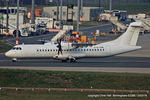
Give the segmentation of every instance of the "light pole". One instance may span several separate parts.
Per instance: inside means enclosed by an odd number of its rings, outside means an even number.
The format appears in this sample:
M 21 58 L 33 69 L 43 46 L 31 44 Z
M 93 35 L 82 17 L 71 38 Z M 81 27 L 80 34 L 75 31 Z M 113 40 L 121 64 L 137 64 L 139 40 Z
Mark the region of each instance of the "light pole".
M 57 0 L 57 21 L 59 21 L 59 0 Z
M 60 17 L 59 22 L 60 20 L 59 25 L 60 27 L 58 28 L 60 28 L 64 27 L 62 25 L 62 7 L 63 3 L 62 0 L 60 0 Z
M 79 32 L 79 27 L 80 15 L 80 0 L 78 0 L 78 6 L 77 19 L 77 32 Z
M 80 11 L 80 22 L 82 25 L 83 19 L 83 0 L 81 0 Z
M 32 0 L 32 13 L 31 24 L 35 24 L 35 5 L 34 0 Z
M 112 0 L 110 0 L 110 12 L 109 12 L 111 16 L 112 6 Z
M 8 34 L 8 32 L 9 20 L 9 0 L 6 0 L 7 11 L 6 15 L 7 13 L 6 17 L 7 15 L 6 22 L 6 30 Z
M 63 3 L 62 0 L 60 0 L 60 21 L 62 21 L 62 7 Z
M 101 4 L 101 0 L 99 0 L 99 9 L 100 11 Z
M 18 42 L 19 38 L 18 39 L 19 35 L 19 0 L 17 0 L 17 23 L 16 36 L 16 44 L 17 46 L 19 44 L 19 40 Z

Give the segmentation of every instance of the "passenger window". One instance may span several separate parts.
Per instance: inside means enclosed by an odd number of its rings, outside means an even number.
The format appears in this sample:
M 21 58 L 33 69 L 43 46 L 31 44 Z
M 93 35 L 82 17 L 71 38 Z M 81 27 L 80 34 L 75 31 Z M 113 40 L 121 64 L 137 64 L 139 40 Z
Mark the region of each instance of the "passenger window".
M 12 50 L 22 50 L 22 48 L 20 47 L 16 47 L 12 48 Z

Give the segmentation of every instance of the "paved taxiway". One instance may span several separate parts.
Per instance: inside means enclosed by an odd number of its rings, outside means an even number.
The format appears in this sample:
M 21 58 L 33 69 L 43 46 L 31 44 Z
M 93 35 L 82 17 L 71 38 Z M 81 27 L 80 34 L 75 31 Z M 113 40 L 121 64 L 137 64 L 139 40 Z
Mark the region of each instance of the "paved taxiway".
M 4 56 L 4 54 L 0 54 L 0 68 L 16 68 L 35 69 L 56 70 L 60 70 L 65 71 L 63 70 L 70 71 L 86 71 L 105 72 L 125 72 L 144 73 L 150 73 L 150 45 L 149 47 L 150 39 L 150 34 L 144 34 L 146 35 L 141 35 L 139 38 L 138 45 L 142 46 L 142 49 L 128 53 L 122 54 L 117 56 L 106 58 L 97 58 L 81 59 L 79 60 L 75 63 L 63 63 L 60 61 L 52 59 L 19 59 L 18 62 L 11 62 L 11 59 Z M 45 38 L 49 39 L 53 37 L 56 34 L 54 33 L 50 34 L 48 34 L 40 36 L 36 36 L 32 37 L 21 38 L 21 41 L 27 44 L 34 43 L 38 43 L 37 39 L 38 40 L 41 38 Z M 102 26 L 90 28 L 88 29 L 93 31 L 98 28 L 99 29 L 106 29 L 106 31 L 109 30 L 110 26 L 111 25 L 106 25 Z M 102 42 L 114 39 L 115 37 L 101 37 L 98 39 L 102 41 Z M 16 42 L 13 40 L 9 40 L 9 42 L 14 43 Z M 84 32 L 88 31 L 87 29 L 83 29 Z
M 47 34 L 38 36 L 24 37 L 19 37 L 19 43 L 22 44 L 22 43 L 27 44 L 37 44 L 42 43 L 40 41 L 41 39 L 46 40 L 51 40 L 53 36 L 54 36 L 58 33 L 51 33 Z M 109 32 L 110 31 L 112 27 L 111 24 L 107 24 L 105 25 L 101 25 L 88 28 L 81 29 L 80 31 L 84 33 L 83 34 L 87 35 L 88 37 L 92 37 L 94 36 L 90 33 L 95 33 L 98 28 L 101 32 Z M 103 41 L 112 40 L 116 38 L 117 37 L 101 37 L 103 38 L 98 38 L 98 41 Z M 11 43 L 9 44 L 15 45 L 15 38 L 13 39 L 6 40 L 6 42 Z
M 41 66 L 46 67 L 126 67 L 131 68 L 129 67 L 138 68 L 150 68 L 150 58 L 148 57 L 120 57 L 116 56 L 118 57 L 102 58 L 95 58 L 81 59 L 74 63 L 63 63 L 60 61 L 52 59 L 20 59 L 16 62 L 12 62 L 11 59 L 4 59 L 0 60 L 0 66 L 25 66 L 29 67 L 27 66 L 43 67 Z
M 0 68 L 14 68 L 25 69 L 42 70 L 49 70 L 66 71 L 83 71 L 100 72 L 125 72 L 142 73 L 150 73 L 150 57 L 126 57 L 116 56 L 108 58 L 97 58 L 81 59 L 79 60 L 75 63 L 63 63 L 60 61 L 52 59 L 21 59 L 17 61 L 19 62 L 12 62 L 11 59 L 7 58 L 2 54 L 0 55 L 2 59 L 0 61 Z

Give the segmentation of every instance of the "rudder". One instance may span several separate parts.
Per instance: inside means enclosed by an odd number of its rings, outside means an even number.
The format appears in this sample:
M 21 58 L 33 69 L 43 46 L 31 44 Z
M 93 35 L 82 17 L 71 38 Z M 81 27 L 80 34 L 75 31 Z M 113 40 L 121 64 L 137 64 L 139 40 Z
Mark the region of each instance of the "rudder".
M 124 33 L 119 37 L 115 40 L 108 42 L 106 43 L 113 44 L 124 45 L 128 45 L 135 46 L 137 42 L 139 34 L 142 24 L 141 22 L 134 22 L 130 24 L 126 32 Z

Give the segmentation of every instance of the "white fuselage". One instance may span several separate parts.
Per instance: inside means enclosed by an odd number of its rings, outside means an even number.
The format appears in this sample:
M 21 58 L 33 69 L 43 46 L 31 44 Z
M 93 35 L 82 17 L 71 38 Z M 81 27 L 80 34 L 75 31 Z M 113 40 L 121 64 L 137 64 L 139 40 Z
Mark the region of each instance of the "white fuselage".
M 12 49 L 8 51 L 5 55 L 12 58 L 55 58 L 55 56 L 61 56 L 60 57 L 60 59 L 76 58 L 93 57 L 103 57 L 110 56 L 126 52 L 138 49 L 141 47 L 135 46 L 124 46 L 114 45 L 100 44 L 92 46 L 84 47 L 79 47 L 72 49 L 71 50 L 71 46 L 66 43 L 62 43 L 62 54 L 60 54 L 58 55 L 58 51 L 57 44 L 53 43 L 50 42 L 43 45 L 20 45 L 16 46 Z

